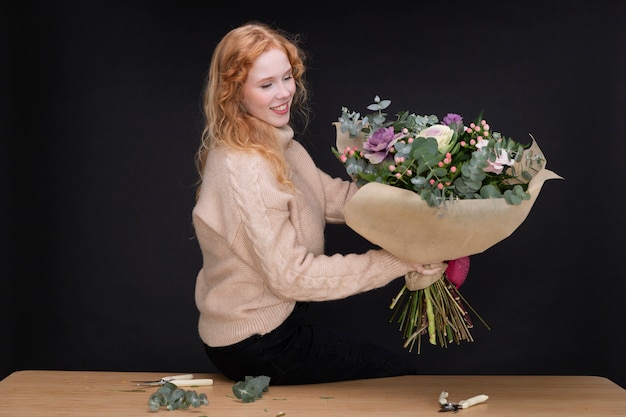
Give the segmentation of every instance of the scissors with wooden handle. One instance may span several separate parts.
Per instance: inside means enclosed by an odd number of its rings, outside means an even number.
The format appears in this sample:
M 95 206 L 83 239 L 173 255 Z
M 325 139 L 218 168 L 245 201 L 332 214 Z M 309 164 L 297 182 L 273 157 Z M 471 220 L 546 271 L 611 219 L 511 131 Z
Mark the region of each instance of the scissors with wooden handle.
M 185 386 L 185 387 L 196 386 L 204 386 L 213 385 L 213 379 L 205 378 L 207 379 L 194 379 L 194 374 L 185 374 L 181 375 L 165 376 L 158 380 L 152 381 L 130 381 L 137 384 L 137 386 L 158 386 L 163 385 L 168 382 L 172 383 L 180 387 Z

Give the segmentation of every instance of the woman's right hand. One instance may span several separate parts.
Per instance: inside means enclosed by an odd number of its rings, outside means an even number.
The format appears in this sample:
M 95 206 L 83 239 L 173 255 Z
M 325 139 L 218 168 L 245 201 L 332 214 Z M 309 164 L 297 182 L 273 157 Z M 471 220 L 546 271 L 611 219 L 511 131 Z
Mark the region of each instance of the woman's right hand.
M 435 262 L 427 264 L 411 264 L 411 266 L 414 270 L 408 273 L 405 277 L 407 288 L 412 291 L 423 289 L 430 286 L 441 278 L 446 270 L 447 264 L 443 262 Z
M 411 265 L 415 271 L 423 275 L 433 275 L 445 272 L 447 265 L 445 262 L 433 262 L 426 264 L 411 264 Z

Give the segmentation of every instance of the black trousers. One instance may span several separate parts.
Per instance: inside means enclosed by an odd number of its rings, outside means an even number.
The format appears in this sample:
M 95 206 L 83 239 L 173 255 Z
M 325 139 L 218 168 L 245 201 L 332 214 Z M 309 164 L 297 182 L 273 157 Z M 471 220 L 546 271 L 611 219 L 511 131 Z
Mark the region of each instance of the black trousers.
M 304 323 L 308 307 L 308 303 L 297 303 L 293 312 L 283 324 L 268 334 L 251 336 L 247 339 L 233 345 L 221 347 L 204 346 L 209 359 L 225 376 L 234 381 L 244 380 L 246 376 L 270 376 L 270 385 L 286 385 L 305 384 L 417 374 L 407 355 L 397 354 L 385 348 L 377 346 L 363 339 L 322 326 L 314 326 Z

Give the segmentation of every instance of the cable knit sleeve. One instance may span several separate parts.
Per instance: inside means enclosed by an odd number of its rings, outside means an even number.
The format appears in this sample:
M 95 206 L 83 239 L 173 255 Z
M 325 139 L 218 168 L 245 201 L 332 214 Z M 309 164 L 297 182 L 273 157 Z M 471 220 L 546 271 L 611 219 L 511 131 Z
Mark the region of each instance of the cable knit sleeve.
M 229 159 L 225 161 L 234 208 L 239 212 L 232 214 L 241 219 L 242 229 L 233 243 L 235 247 L 246 247 L 245 241 L 249 240 L 252 249 L 238 254 L 263 277 L 267 286 L 280 298 L 304 301 L 316 301 L 338 299 L 383 286 L 408 272 L 407 265 L 384 250 L 370 250 L 362 254 L 334 255 L 330 256 L 324 255 L 324 225 L 329 211 L 330 217 L 342 218 L 341 209 L 351 194 L 352 186 L 344 181 L 335 181 L 320 172 L 305 153 L 296 146 L 296 151 L 289 154 L 291 166 L 296 167 L 292 179 L 297 190 L 292 192 L 279 186 L 265 160 L 257 155 L 248 155 L 246 161 Z M 328 203 L 333 195 L 337 198 L 338 203 Z M 242 241 L 239 246 L 237 239 Z
M 327 222 L 332 224 L 345 223 L 344 211 L 343 210 L 345 205 L 358 189 L 355 183 L 351 181 L 347 181 L 340 178 L 332 177 L 319 169 L 319 175 L 324 188 L 326 207 L 325 213 Z

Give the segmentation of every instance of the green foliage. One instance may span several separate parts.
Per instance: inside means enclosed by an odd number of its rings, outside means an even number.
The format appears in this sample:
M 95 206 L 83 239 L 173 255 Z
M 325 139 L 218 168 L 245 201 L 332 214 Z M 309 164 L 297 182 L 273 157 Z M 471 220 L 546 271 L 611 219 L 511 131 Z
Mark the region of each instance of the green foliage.
M 257 399 L 261 398 L 264 392 L 267 392 L 269 388 L 270 377 L 262 375 L 256 377 L 250 376 L 246 376 L 244 381 L 239 381 L 234 384 L 232 390 L 235 397 L 245 402 L 253 402 Z
M 205 393 L 198 394 L 196 391 L 190 390 L 185 390 L 170 382 L 167 382 L 159 388 L 156 392 L 150 395 L 148 402 L 149 409 L 152 411 L 156 411 L 163 407 L 169 410 L 182 409 L 186 409 L 190 407 L 198 408 L 202 405 L 208 404 L 208 399 Z

